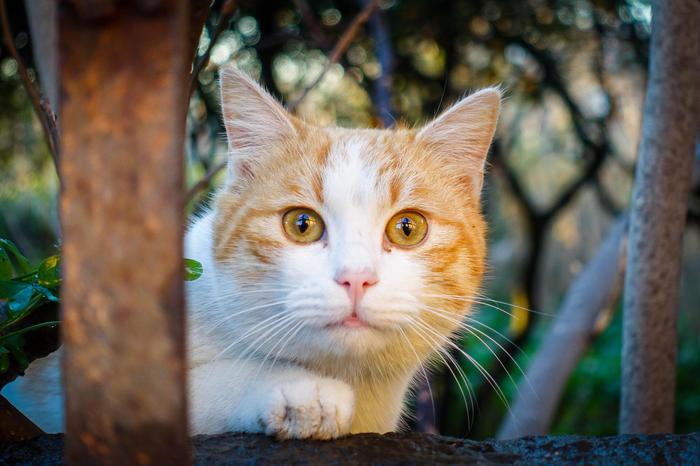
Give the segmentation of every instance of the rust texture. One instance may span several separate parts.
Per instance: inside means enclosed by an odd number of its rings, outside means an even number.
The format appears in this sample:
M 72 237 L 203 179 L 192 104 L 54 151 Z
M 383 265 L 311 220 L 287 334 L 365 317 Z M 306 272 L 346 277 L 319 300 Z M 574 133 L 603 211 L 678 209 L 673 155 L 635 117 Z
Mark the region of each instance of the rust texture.
M 189 21 L 187 0 L 152 2 L 106 2 L 62 0 L 59 4 L 60 106 L 62 157 L 59 165 L 62 178 L 60 209 L 63 232 L 63 302 L 64 380 L 66 391 L 66 459 L 69 464 L 189 464 L 190 458 L 187 428 L 183 322 L 182 255 L 183 198 L 182 148 L 184 129 L 184 101 L 188 80 Z M 92 14 L 89 7 L 96 5 L 100 8 Z

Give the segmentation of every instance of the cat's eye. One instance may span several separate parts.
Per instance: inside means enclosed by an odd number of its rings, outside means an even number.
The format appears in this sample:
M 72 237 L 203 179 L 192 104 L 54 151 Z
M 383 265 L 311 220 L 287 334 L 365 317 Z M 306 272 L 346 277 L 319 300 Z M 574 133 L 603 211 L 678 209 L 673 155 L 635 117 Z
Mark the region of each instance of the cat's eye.
M 295 208 L 285 213 L 283 217 L 283 226 L 286 233 L 292 240 L 301 243 L 310 243 L 319 240 L 323 235 L 325 228 L 323 220 L 317 213 L 310 209 L 306 208 Z
M 410 247 L 418 245 L 427 235 L 428 225 L 426 218 L 418 212 L 412 211 L 403 211 L 393 216 L 387 225 L 386 230 L 387 238 L 394 244 L 404 247 Z

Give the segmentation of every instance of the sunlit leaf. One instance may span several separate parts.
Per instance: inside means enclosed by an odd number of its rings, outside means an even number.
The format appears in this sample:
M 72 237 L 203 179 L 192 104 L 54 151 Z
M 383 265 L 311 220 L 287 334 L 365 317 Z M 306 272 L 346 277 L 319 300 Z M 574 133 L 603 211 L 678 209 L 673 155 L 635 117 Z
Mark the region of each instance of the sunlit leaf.
M 45 287 L 38 285 L 34 285 L 34 289 L 47 299 L 49 301 L 55 302 L 59 302 L 61 300 L 60 299 L 52 290 Z
M 9 254 L 13 256 L 16 262 L 17 267 L 20 274 L 26 274 L 32 271 L 31 265 L 28 260 L 11 241 L 4 239 L 0 238 L 0 248 L 2 248 Z
M 202 275 L 203 271 L 203 267 L 201 263 L 195 260 L 184 258 L 185 270 L 185 281 L 192 281 L 198 279 Z
M 43 260 L 39 266 L 37 274 L 38 276 L 38 283 L 43 286 L 48 287 L 55 287 L 59 285 L 61 280 L 59 264 L 60 266 L 60 259 L 59 255 L 54 255 Z

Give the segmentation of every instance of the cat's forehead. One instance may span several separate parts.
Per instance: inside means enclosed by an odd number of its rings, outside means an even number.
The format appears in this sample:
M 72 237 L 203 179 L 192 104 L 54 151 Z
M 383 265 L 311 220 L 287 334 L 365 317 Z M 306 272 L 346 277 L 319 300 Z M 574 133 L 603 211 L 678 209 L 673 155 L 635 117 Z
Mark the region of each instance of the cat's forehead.
M 329 151 L 321 174 L 323 185 L 323 196 L 324 204 L 330 208 L 347 205 L 367 205 L 381 200 L 384 194 L 380 192 L 378 180 L 380 168 L 378 155 L 370 152 L 377 149 L 367 137 L 353 136 L 346 137 L 335 137 L 329 147 Z
M 331 130 L 329 134 L 329 140 L 325 162 L 321 168 L 322 194 L 324 207 L 331 209 L 344 209 L 350 206 L 375 208 L 380 210 L 398 203 L 412 191 L 411 187 L 417 183 L 416 177 L 417 167 L 410 161 L 415 158 L 410 143 L 410 135 L 380 130 Z
M 449 170 L 416 141 L 414 130 L 375 130 L 313 127 L 309 125 L 301 129 L 296 137 L 285 139 L 272 153 L 262 153 L 262 163 L 258 171 L 266 175 L 255 178 L 256 183 L 247 185 L 251 189 L 245 198 L 267 211 L 279 211 L 292 206 L 305 206 L 321 210 L 325 215 L 339 213 L 343 216 L 360 215 L 364 218 L 389 215 L 400 209 L 414 209 L 439 213 L 448 199 L 463 198 L 462 189 L 456 186 Z

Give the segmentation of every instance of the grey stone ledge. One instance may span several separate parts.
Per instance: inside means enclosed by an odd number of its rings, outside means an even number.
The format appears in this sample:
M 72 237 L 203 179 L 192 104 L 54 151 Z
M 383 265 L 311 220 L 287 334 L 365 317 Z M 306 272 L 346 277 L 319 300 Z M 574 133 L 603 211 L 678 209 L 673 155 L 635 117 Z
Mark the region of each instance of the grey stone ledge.
M 563 436 L 543 436 L 501 441 L 492 440 L 476 441 L 418 433 L 376 434 L 355 435 L 333 441 L 278 441 L 264 436 L 236 433 L 194 437 L 193 441 L 195 465 L 277 465 L 281 464 L 300 465 L 458 465 L 462 464 L 497 465 L 572 465 L 576 464 L 597 465 L 700 465 L 700 432 L 680 435 L 626 435 L 603 437 Z M 0 464 L 25 465 L 62 465 L 63 435 L 44 435 L 31 440 L 0 445 Z

